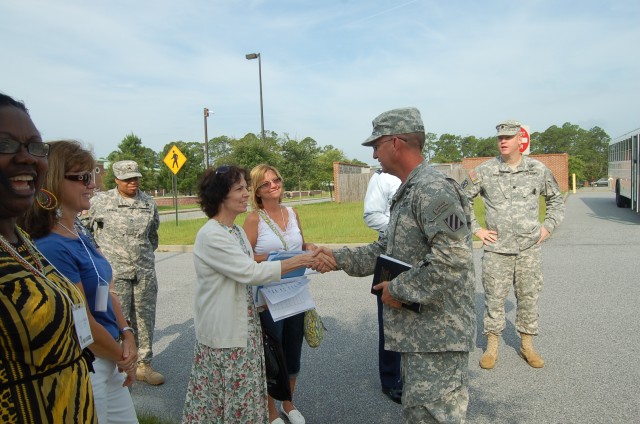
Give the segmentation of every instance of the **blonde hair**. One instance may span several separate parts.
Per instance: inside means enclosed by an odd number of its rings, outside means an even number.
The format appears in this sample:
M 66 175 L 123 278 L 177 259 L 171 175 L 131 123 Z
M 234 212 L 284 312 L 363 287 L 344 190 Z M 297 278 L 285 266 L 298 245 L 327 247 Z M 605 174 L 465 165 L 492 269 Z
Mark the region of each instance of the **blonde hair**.
M 262 199 L 258 196 L 258 192 L 259 186 L 263 183 L 266 173 L 270 171 L 274 172 L 278 178 L 282 179 L 282 187 L 284 187 L 284 181 L 279 171 L 274 167 L 270 165 L 264 164 L 259 164 L 254 167 L 250 172 L 251 200 L 252 207 L 254 210 L 263 209 Z M 282 190 L 280 197 L 280 202 L 282 201 L 284 190 Z

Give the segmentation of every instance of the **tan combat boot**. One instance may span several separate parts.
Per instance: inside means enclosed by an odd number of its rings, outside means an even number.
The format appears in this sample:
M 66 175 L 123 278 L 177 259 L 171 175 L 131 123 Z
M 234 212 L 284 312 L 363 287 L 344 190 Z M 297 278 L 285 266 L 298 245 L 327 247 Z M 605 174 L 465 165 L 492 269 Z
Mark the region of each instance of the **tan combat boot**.
M 541 368 L 544 366 L 544 362 L 541 356 L 534 350 L 533 343 L 533 336 L 529 334 L 520 333 L 521 339 L 521 347 L 520 351 L 521 355 L 527 362 L 531 366 L 535 368 Z
M 138 381 L 145 381 L 149 384 L 154 385 L 160 385 L 164 383 L 165 379 L 163 375 L 156 371 L 152 368 L 150 363 L 139 362 L 137 367 L 136 376 Z
M 480 367 L 484 369 L 493 369 L 497 360 L 498 354 L 498 335 L 492 334 L 491 333 L 487 335 L 487 347 L 485 351 L 480 360 Z

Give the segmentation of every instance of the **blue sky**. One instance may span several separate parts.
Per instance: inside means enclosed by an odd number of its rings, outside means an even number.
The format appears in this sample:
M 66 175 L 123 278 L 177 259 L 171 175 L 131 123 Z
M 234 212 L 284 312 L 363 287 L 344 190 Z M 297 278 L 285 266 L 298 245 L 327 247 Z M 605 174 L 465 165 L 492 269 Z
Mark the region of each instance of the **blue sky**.
M 65 0 L 49 1 L 0 1 L 3 34 L 0 91 L 25 101 L 45 139 L 74 138 L 93 146 L 96 156 L 107 156 L 129 132 L 140 136 L 144 145 L 158 151 L 175 140 L 204 142 L 203 107 L 214 112 L 208 119 L 209 138 L 223 135 L 239 138 L 249 132 L 260 134 L 258 62 L 245 60 L 245 53 L 261 53 L 265 128 L 298 139 L 312 136 L 321 146 L 331 144 L 350 156 L 375 165 L 370 149 L 359 145 L 371 132 L 371 119 L 385 110 L 409 105 L 420 108 L 427 132 L 481 136 L 493 136 L 495 124 L 504 119 L 519 119 L 535 132 L 569 121 L 586 129 L 599 125 L 613 138 L 640 126 L 639 106 L 640 98 L 640 3 L 636 0 L 596 1 L 494 1 L 280 0 L 244 0 L 122 1 L 94 2 Z

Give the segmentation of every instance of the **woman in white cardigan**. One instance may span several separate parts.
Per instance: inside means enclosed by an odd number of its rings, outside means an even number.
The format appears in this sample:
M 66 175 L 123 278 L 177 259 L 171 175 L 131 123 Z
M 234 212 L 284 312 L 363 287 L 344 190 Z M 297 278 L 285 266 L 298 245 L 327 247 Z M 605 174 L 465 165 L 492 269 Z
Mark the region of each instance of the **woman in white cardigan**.
M 267 395 L 260 321 L 254 304 L 251 286 L 280 281 L 281 275 L 298 268 L 313 265 L 316 259 L 310 254 L 299 255 L 283 261 L 256 263 L 251 246 L 242 228 L 233 223 L 239 214 L 246 212 L 249 195 L 247 188 L 247 170 L 233 166 L 222 166 L 205 172 L 199 184 L 200 206 L 210 219 L 199 231 L 196 237 L 193 254 L 197 279 L 194 308 L 194 324 L 196 337 L 195 356 L 185 401 L 182 423 L 248 423 L 268 424 Z

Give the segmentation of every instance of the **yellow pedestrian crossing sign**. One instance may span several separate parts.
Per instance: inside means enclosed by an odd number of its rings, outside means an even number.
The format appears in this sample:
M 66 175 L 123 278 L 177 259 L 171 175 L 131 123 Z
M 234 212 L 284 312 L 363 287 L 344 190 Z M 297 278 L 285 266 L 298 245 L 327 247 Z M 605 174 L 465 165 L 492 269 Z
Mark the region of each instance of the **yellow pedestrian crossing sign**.
M 187 160 L 183 153 L 182 153 L 175 144 L 169 150 L 163 161 L 170 170 L 175 174 L 179 173 L 178 172 Z

